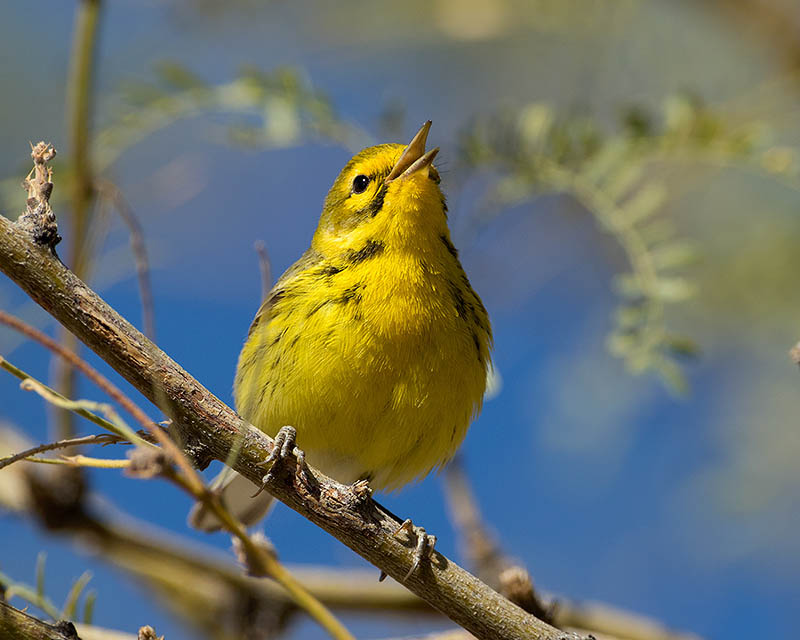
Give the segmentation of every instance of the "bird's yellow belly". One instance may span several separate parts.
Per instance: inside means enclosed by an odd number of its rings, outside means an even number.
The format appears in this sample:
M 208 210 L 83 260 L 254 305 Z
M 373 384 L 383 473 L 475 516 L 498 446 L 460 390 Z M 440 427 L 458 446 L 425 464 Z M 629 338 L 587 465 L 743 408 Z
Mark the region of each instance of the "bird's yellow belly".
M 390 287 L 361 287 L 347 300 L 322 304 L 312 313 L 298 311 L 274 317 L 260 329 L 264 333 L 253 345 L 253 368 L 269 367 L 266 386 L 254 393 L 253 385 L 237 385 L 237 404 L 243 417 L 272 436 L 285 424 L 296 427 L 299 447 L 305 450 L 310 463 L 344 483 L 367 477 L 376 489 L 393 489 L 419 478 L 448 460 L 459 446 L 474 415 L 479 410 L 485 386 L 485 366 L 476 349 L 473 330 L 447 305 L 438 306 L 429 289 L 436 282 L 414 283 Z M 243 359 L 249 357 L 246 346 Z

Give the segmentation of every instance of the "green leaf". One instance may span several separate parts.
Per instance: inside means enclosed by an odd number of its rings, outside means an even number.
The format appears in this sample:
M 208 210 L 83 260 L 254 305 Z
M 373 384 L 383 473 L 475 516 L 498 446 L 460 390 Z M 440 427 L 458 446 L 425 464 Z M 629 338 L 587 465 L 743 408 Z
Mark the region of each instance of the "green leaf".
M 644 172 L 643 165 L 636 163 L 628 163 L 623 165 L 614 173 L 610 175 L 603 186 L 603 189 L 610 198 L 616 201 L 622 198 L 632 190 L 636 182 L 639 181 Z
M 658 269 L 672 269 L 678 267 L 684 266 L 694 261 L 697 257 L 695 249 L 689 244 L 685 242 L 671 242 L 673 243 L 664 244 L 655 248 L 651 251 L 652 259 Z
M 684 301 L 690 298 L 694 292 L 692 285 L 686 279 L 679 277 L 662 277 L 657 282 L 655 293 L 662 301 L 672 303 Z
M 156 65 L 156 74 L 161 80 L 172 88 L 181 90 L 200 89 L 206 89 L 208 85 L 197 75 L 190 71 L 184 66 L 177 63 L 166 61 L 162 61 Z
M 661 357 L 653 363 L 653 367 L 659 374 L 666 384 L 669 390 L 676 395 L 683 396 L 687 395 L 689 390 L 688 381 L 679 366 L 672 359 Z
M 87 625 L 92 624 L 93 616 L 97 597 L 97 593 L 94 589 L 87 592 L 84 604 L 83 619 L 83 623 Z
M 36 592 L 39 598 L 45 598 L 45 576 L 46 554 L 43 550 L 37 555 L 36 570 Z
M 644 308 L 640 305 L 623 305 L 616 310 L 616 321 L 620 329 L 631 329 L 641 324 L 644 319 Z
M 534 103 L 524 108 L 520 114 L 518 120 L 518 126 L 520 135 L 525 143 L 532 146 L 538 146 L 542 144 L 550 131 L 554 120 L 554 116 L 551 108 L 541 103 Z
M 91 579 L 92 575 L 90 571 L 86 571 L 74 582 L 68 594 L 62 610 L 61 617 L 67 620 L 75 620 L 77 612 L 77 604 L 81 593 Z
M 666 199 L 666 189 L 664 185 L 660 183 L 648 183 L 634 193 L 625 203 L 623 208 L 625 221 L 628 225 L 633 226 L 650 217 L 656 212 Z
M 628 148 L 628 144 L 623 141 L 615 140 L 606 143 L 595 156 L 586 162 L 581 172 L 582 177 L 594 184 L 599 184 L 605 176 L 612 172 L 615 168 L 621 164 Z
M 699 345 L 694 341 L 689 338 L 682 336 L 671 335 L 664 338 L 664 344 L 666 349 L 671 353 L 678 356 L 695 357 L 699 356 L 701 351 Z

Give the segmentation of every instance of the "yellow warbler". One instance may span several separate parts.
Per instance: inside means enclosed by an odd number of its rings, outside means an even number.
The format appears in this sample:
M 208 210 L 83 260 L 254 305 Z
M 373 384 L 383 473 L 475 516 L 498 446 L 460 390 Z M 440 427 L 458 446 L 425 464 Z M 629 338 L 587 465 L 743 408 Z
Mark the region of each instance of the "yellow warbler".
M 422 477 L 451 459 L 481 406 L 490 362 L 491 331 L 487 312 L 463 270 L 447 226 L 447 209 L 438 173 L 432 163 L 439 149 L 424 152 L 430 120 L 408 145 L 384 144 L 366 148 L 346 164 L 329 192 L 310 248 L 281 276 L 259 309 L 239 359 L 235 383 L 236 408 L 244 419 L 273 437 L 285 425 L 292 425 L 308 462 L 345 484 L 366 478 L 375 489 L 395 489 Z

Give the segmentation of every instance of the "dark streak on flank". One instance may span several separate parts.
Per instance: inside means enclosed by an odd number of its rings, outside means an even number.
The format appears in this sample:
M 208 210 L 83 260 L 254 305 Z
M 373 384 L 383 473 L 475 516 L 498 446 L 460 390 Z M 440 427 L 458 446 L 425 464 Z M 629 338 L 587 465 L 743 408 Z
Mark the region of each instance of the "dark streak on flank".
M 352 301 L 357 304 L 361 302 L 363 294 L 359 293 L 359 289 L 363 288 L 363 283 L 359 283 L 350 287 L 345 290 L 340 298 L 336 300 L 337 303 L 346 304 Z
M 306 319 L 310 318 L 318 311 L 323 307 L 331 302 L 330 300 L 324 300 L 317 303 L 307 312 Z
M 274 305 L 286 296 L 286 289 L 274 289 L 267 297 L 266 303 L 270 305 Z
M 461 288 L 454 282 L 450 281 L 449 286 L 454 302 L 455 307 L 458 317 L 465 321 L 467 315 L 467 305 Z
M 458 251 L 446 235 L 442 234 L 444 235 L 439 236 L 441 241 L 444 245 L 453 258 L 458 258 Z
M 330 264 L 323 266 L 320 270 L 320 275 L 329 276 L 335 275 L 339 273 L 344 270 L 344 267 L 339 267 L 335 265 Z
M 474 302 L 474 303 L 484 316 L 488 313 L 487 312 L 480 298 L 472 287 L 459 262 L 459 269 L 461 273 L 461 281 L 465 289 Z M 491 333 L 489 328 L 482 319 L 482 316 L 476 312 L 475 307 L 472 302 L 470 304 L 470 310 L 476 323 L 483 331 L 489 334 Z
M 300 338 L 300 336 L 298 333 L 292 340 L 289 346 L 290 349 L 294 347 L 296 345 Z
M 480 342 L 478 336 L 474 330 L 472 332 L 472 337 L 477 354 L 478 361 L 483 365 L 483 357 L 481 351 Z
M 280 332 L 273 340 L 269 346 L 273 346 L 277 344 L 285 334 L 287 330 L 283 328 Z
M 381 254 L 385 249 L 385 245 L 383 242 L 374 240 L 368 240 L 362 248 L 358 250 L 349 250 L 346 255 L 346 260 L 352 264 L 357 264 L 363 261 Z
M 248 338 L 250 337 L 261 322 L 265 314 L 269 312 L 281 299 L 287 296 L 285 289 L 273 289 L 272 291 L 264 301 L 255 316 L 248 330 Z

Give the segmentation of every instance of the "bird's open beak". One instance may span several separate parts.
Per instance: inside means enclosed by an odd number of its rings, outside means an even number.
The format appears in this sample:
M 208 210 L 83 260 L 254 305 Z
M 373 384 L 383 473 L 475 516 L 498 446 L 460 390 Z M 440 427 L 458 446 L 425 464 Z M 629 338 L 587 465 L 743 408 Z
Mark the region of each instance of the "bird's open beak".
M 406 147 L 401 156 L 385 180 L 385 184 L 389 184 L 395 180 L 405 178 L 431 165 L 440 148 L 434 148 L 426 153 L 425 149 L 426 139 L 432 123 L 430 120 L 425 123 Z

